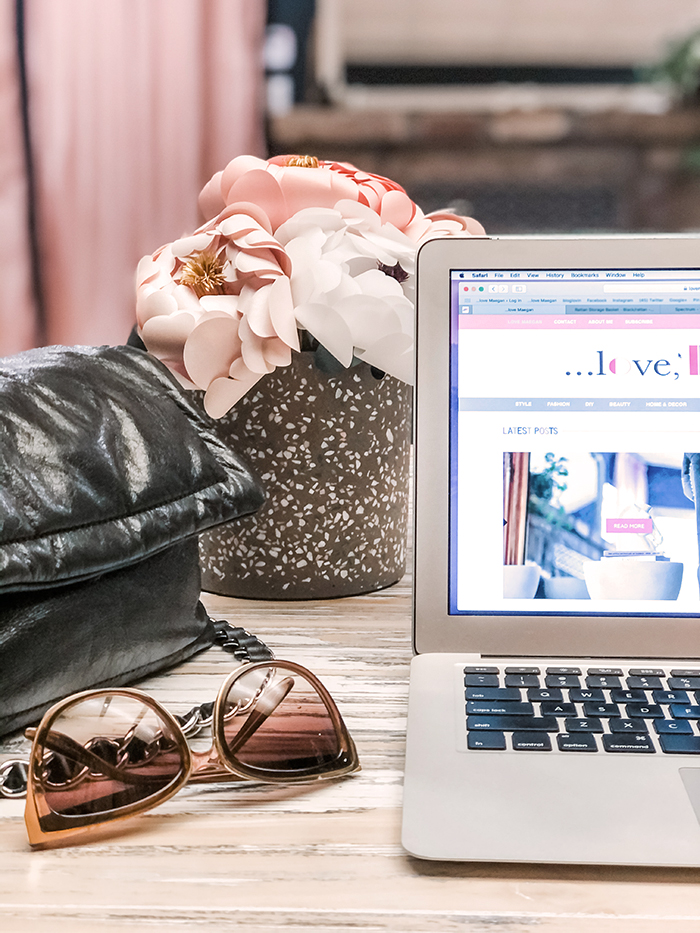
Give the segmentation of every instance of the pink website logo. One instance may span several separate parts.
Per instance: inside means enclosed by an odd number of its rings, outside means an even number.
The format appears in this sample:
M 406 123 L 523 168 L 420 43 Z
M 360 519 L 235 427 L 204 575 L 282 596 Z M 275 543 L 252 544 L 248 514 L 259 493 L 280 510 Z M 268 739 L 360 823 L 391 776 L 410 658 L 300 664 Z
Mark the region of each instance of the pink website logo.
M 619 356 L 607 359 L 603 350 L 599 350 L 595 352 L 597 357 L 596 368 L 586 371 L 567 371 L 566 375 L 604 376 L 610 374 L 618 376 L 625 376 L 629 374 L 642 376 L 653 375 L 661 377 L 672 376 L 674 381 L 680 377 L 680 372 L 673 369 L 671 362 L 664 358 L 631 359 Z M 700 345 L 690 345 L 688 349 L 688 373 L 692 376 L 700 376 Z M 678 358 L 683 361 L 683 355 L 678 352 Z

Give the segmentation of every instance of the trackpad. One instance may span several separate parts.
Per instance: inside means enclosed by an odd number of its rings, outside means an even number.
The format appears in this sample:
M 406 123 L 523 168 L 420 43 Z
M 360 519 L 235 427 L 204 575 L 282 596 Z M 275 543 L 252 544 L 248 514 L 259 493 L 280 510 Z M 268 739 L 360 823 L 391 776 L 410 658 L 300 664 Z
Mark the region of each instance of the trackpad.
M 680 768 L 679 772 L 697 819 L 700 823 L 700 768 Z

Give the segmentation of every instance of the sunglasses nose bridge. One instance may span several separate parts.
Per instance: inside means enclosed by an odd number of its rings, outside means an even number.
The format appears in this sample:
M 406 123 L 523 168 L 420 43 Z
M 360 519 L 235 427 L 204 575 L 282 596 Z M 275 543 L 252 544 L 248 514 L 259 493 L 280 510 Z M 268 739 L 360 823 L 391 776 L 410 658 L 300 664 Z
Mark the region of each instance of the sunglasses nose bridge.
M 207 751 L 201 752 L 191 751 L 192 767 L 188 783 L 200 783 L 243 780 L 243 778 L 233 772 L 222 763 L 219 751 L 215 745 Z

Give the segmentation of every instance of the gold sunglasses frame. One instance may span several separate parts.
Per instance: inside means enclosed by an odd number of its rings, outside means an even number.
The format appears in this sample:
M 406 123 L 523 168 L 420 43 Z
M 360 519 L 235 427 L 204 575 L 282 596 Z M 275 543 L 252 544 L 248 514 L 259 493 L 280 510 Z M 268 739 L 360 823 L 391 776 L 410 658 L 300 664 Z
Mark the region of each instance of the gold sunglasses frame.
M 30 845 L 36 849 L 55 847 L 92 836 L 114 823 L 152 809 L 172 797 L 187 784 L 243 780 L 251 780 L 277 784 L 291 784 L 333 779 L 360 770 L 360 764 L 355 745 L 331 695 L 317 677 L 301 665 L 288 661 L 266 660 L 239 666 L 225 679 L 217 694 L 212 719 L 212 746 L 208 751 L 196 752 L 190 748 L 180 723 L 156 700 L 146 693 L 135 688 L 104 688 L 76 693 L 56 704 L 47 711 L 36 729 L 29 729 L 24 733 L 33 740 L 29 764 L 25 813 L 25 824 Z M 123 696 L 137 699 L 159 716 L 172 732 L 182 763 L 182 769 L 169 784 L 142 800 L 103 813 L 69 817 L 55 812 L 48 806 L 39 775 L 43 752 L 51 725 L 63 711 L 82 700 L 102 696 Z M 339 751 L 335 760 L 324 765 L 295 772 L 283 772 L 265 768 L 253 768 L 238 761 L 228 750 L 224 734 L 224 705 L 231 687 L 238 678 L 256 669 L 267 670 L 274 669 L 297 674 L 306 679 L 316 691 L 328 711 L 337 738 Z

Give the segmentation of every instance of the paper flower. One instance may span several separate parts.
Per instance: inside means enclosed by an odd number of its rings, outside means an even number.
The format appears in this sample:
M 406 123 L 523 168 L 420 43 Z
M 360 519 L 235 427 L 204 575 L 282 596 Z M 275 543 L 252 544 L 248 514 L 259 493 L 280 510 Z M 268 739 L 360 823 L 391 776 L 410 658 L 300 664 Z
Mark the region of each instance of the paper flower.
M 321 162 L 312 157 L 277 157 L 267 161 L 250 156 L 238 156 L 212 178 L 200 193 L 200 207 L 207 220 L 199 229 L 142 259 L 137 270 L 137 319 L 140 336 L 151 353 L 162 360 L 186 386 L 205 390 L 205 408 L 212 417 L 221 417 L 264 375 L 291 362 L 291 352 L 301 350 L 300 336 L 313 339 L 346 368 L 359 359 L 408 383 L 412 380 L 414 267 L 417 248 L 428 236 L 458 234 L 483 235 L 483 228 L 474 220 L 446 212 L 425 215 L 398 184 L 345 163 Z

